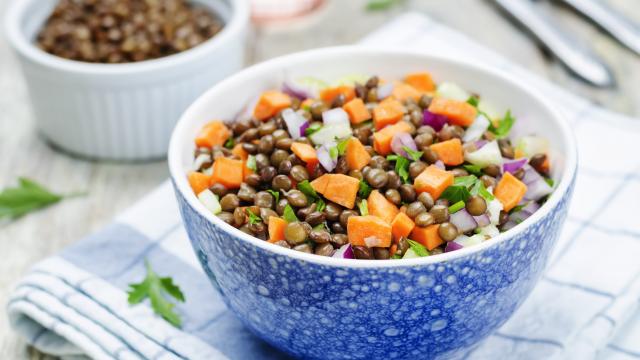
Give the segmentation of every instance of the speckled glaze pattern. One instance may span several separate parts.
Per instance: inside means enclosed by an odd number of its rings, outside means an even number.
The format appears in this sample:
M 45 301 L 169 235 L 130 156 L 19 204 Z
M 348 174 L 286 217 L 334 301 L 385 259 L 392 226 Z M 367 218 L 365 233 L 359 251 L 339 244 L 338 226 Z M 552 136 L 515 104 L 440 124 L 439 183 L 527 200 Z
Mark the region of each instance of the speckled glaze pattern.
M 229 306 L 247 327 L 270 344 L 299 358 L 348 359 L 384 359 L 419 358 L 423 359 L 460 358 L 471 348 L 506 321 L 527 296 L 541 275 L 566 216 L 567 206 L 573 187 L 573 183 L 558 204 L 537 223 L 492 247 L 445 262 L 417 266 L 368 268 L 350 268 L 317 264 L 280 255 L 254 246 L 231 235 L 196 212 L 176 189 L 182 217 L 193 246 L 204 269 Z

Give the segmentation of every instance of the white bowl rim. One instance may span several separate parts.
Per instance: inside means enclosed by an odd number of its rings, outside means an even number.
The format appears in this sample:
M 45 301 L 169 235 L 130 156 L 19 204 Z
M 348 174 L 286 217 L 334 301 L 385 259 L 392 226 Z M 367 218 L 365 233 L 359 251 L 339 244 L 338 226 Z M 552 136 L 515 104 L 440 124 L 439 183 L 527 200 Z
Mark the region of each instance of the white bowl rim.
M 320 265 L 353 268 L 379 268 L 419 266 L 442 263 L 473 254 L 497 245 L 524 232 L 535 223 L 539 221 L 557 207 L 562 198 L 568 191 L 575 176 L 577 165 L 577 152 L 574 137 L 569 125 L 560 112 L 535 90 L 523 86 L 495 68 L 439 55 L 430 55 L 419 51 L 391 49 L 384 50 L 355 46 L 338 46 L 305 51 L 275 58 L 249 67 L 229 77 L 211 88 L 197 99 L 182 115 L 175 128 L 171 138 L 168 156 L 168 160 L 171 176 L 178 190 L 192 208 L 202 216 L 232 236 L 269 252 L 299 260 Z M 358 260 L 334 258 L 305 253 L 277 246 L 249 235 L 222 221 L 206 209 L 192 192 L 185 175 L 180 155 L 187 141 L 191 141 L 184 136 L 189 123 L 197 120 L 190 115 L 201 102 L 205 102 L 211 92 L 218 88 L 245 78 L 259 76 L 264 68 L 283 67 L 292 62 L 299 62 L 311 58 L 325 57 L 329 60 L 335 56 L 364 55 L 372 56 L 399 55 L 415 56 L 453 63 L 458 66 L 469 67 L 476 71 L 484 72 L 520 88 L 538 103 L 545 107 L 554 117 L 550 120 L 558 123 L 567 149 L 566 158 L 560 181 L 546 203 L 530 217 L 513 228 L 481 244 L 451 252 L 425 257 L 387 261 L 375 260 Z
M 137 62 L 112 64 L 93 63 L 67 59 L 48 53 L 38 48 L 23 32 L 21 24 L 27 10 L 32 3 L 41 0 L 21 0 L 13 2 L 6 13 L 5 20 L 5 30 L 9 42 L 17 52 L 40 65 L 69 73 L 98 76 L 103 75 L 107 76 L 136 74 L 161 71 L 169 67 L 177 67 L 188 66 L 188 63 L 222 46 L 229 41 L 234 41 L 238 33 L 243 31 L 248 25 L 250 13 L 248 0 L 229 0 L 230 16 L 223 28 L 219 33 L 202 43 L 190 49 L 164 57 Z

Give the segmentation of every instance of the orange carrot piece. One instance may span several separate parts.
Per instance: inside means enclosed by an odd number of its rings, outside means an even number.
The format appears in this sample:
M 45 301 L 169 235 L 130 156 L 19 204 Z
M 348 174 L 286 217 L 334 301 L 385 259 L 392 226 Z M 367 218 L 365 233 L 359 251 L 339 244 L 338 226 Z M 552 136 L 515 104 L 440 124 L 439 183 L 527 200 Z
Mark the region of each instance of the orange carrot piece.
M 336 97 L 343 94 L 345 101 L 349 101 L 355 98 L 356 94 L 355 93 L 355 88 L 352 86 L 343 85 L 331 88 L 327 88 L 320 91 L 320 99 L 329 104 L 333 103 Z
M 429 147 L 437 154 L 439 159 L 442 160 L 445 165 L 456 166 L 462 164 L 464 161 L 464 154 L 461 141 L 457 137 L 449 140 L 433 144 Z
M 331 174 L 325 174 L 321 176 L 310 182 L 310 184 L 315 191 L 322 194 L 327 191 L 326 190 L 329 183 L 330 175 Z
M 404 114 L 404 106 L 398 101 L 392 98 L 388 98 L 377 105 L 374 109 L 373 114 L 373 118 L 375 129 L 379 130 L 383 128 L 388 125 L 391 125 L 399 122 Z
M 367 200 L 367 203 L 369 215 L 376 216 L 382 219 L 386 222 L 391 224 L 394 219 L 399 211 L 397 207 L 386 199 L 387 198 L 377 190 L 373 190 L 370 194 Z
M 504 210 L 508 212 L 516 206 L 523 198 L 527 190 L 527 186 L 510 173 L 509 172 L 505 172 L 494 191 L 494 196 L 502 203 Z
M 208 123 L 203 127 L 195 138 L 195 142 L 196 146 L 201 147 L 205 147 L 222 146 L 232 134 L 229 128 L 221 121 L 213 121 Z
M 191 187 L 195 194 L 195 195 L 199 195 L 203 191 L 209 188 L 210 184 L 210 176 L 209 176 L 200 172 L 191 171 L 188 175 L 188 181 Z
M 312 146 L 305 143 L 294 142 L 291 146 L 291 151 L 299 158 L 303 161 L 309 166 L 315 166 L 318 162 L 317 154 L 315 149 Z
M 411 233 L 410 237 L 411 239 L 420 243 L 424 246 L 430 251 L 434 249 L 444 243 L 444 240 L 440 237 L 438 232 L 439 228 L 439 224 L 435 224 L 424 227 L 415 227 Z
M 300 109 L 304 109 L 309 107 L 314 103 L 314 99 L 308 98 L 307 97 L 300 105 Z
M 328 182 L 324 192 L 320 192 L 327 199 L 347 208 L 351 209 L 354 207 L 357 194 L 359 187 L 359 180 L 353 177 L 341 174 L 325 174 L 325 176 L 329 176 Z
M 417 89 L 410 85 L 402 82 L 396 82 L 392 92 L 392 96 L 396 99 L 402 101 L 409 99 L 411 99 L 417 102 L 420 98 L 422 94 Z
M 477 115 L 477 109 L 473 106 L 465 102 L 456 100 L 439 97 L 434 97 L 428 109 L 430 112 L 446 116 L 452 124 L 466 127 L 471 125 L 474 121 Z
M 363 144 L 356 138 L 352 136 L 347 143 L 345 151 L 345 156 L 348 166 L 350 170 L 360 170 L 366 166 L 370 162 L 371 158 L 370 154 L 366 150 Z
M 392 233 L 391 229 L 391 225 L 378 217 L 369 215 L 370 216 L 352 216 L 348 218 L 347 231 L 349 242 L 354 246 L 366 246 L 373 242 L 377 243 L 374 247 L 389 247 L 391 244 L 391 237 Z
M 284 235 L 285 229 L 288 223 L 283 219 L 276 216 L 270 216 L 268 220 L 268 224 L 269 242 L 274 243 L 280 240 L 284 240 L 285 239 Z
M 550 163 L 549 156 L 547 155 L 542 165 L 541 164 L 541 168 L 545 173 L 549 173 L 550 169 Z
M 358 98 L 355 98 L 343 105 L 343 109 L 349 114 L 350 120 L 352 124 L 358 124 L 371 119 L 372 117 L 369 111 L 366 107 L 362 99 Z
M 233 147 L 232 152 L 232 154 L 238 156 L 241 160 L 246 161 L 248 157 L 249 154 L 243 149 L 241 144 L 237 144 Z
M 396 133 L 405 132 L 409 132 L 412 130 L 412 126 L 408 123 L 404 121 L 400 121 L 393 125 L 387 127 L 379 131 L 376 131 L 373 136 L 374 138 L 374 148 L 376 152 L 380 154 L 385 156 L 391 153 L 391 142 L 393 137 Z
M 395 244 L 392 244 L 389 250 L 390 256 L 394 256 L 397 250 L 397 244 L 393 243 Z
M 397 214 L 391 223 L 392 228 L 392 232 L 393 238 L 396 244 L 402 237 L 408 237 L 414 229 L 415 225 L 414 221 L 408 216 L 402 212 L 398 212 Z
M 224 157 L 220 157 L 214 161 L 213 168 L 213 173 L 211 177 L 211 184 L 216 183 L 222 184 L 228 189 L 234 189 L 239 188 L 244 178 L 244 172 L 245 162 L 241 160 L 236 160 Z
M 431 165 L 424 170 L 414 181 L 414 187 L 418 193 L 427 192 L 435 199 L 438 199 L 447 187 L 453 185 L 454 177 L 452 173 L 441 169 L 434 165 Z
M 424 92 L 432 92 L 436 89 L 435 84 L 430 74 L 426 72 L 417 72 L 408 74 L 405 78 L 405 82 L 413 87 L 419 91 Z
M 262 93 L 254 109 L 254 113 L 253 114 L 256 119 L 263 121 L 272 117 L 282 110 L 291 106 L 291 98 L 286 94 L 276 90 L 269 90 Z

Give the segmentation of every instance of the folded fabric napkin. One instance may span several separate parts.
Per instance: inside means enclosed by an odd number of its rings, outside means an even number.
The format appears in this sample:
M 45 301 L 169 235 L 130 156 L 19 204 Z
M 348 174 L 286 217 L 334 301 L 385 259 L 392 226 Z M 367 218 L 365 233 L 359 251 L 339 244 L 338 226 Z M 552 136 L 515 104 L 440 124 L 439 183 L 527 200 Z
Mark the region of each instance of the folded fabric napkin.
M 366 38 L 362 45 L 403 47 L 473 59 L 493 65 L 543 92 L 561 108 L 574 129 L 579 148 L 580 166 L 576 189 L 569 217 L 546 274 L 523 305 L 507 323 L 467 356 L 472 359 L 611 358 L 627 359 L 640 358 L 640 226 L 636 218 L 640 212 L 640 157 L 635 155 L 640 134 L 640 125 L 632 119 L 599 108 L 539 78 L 456 32 L 417 14 L 406 14 Z M 171 187 L 167 182 L 116 219 L 112 225 L 38 264 L 18 285 L 8 305 L 11 324 L 28 342 L 44 352 L 66 357 L 179 359 L 265 359 L 286 357 L 247 332 L 227 309 L 199 267 L 181 223 Z M 145 257 L 159 274 L 172 276 L 186 294 L 186 303 L 178 305 L 177 310 L 183 318 L 183 327 L 178 329 L 154 315 L 147 303 L 132 307 L 127 304 L 126 286 L 143 279 Z

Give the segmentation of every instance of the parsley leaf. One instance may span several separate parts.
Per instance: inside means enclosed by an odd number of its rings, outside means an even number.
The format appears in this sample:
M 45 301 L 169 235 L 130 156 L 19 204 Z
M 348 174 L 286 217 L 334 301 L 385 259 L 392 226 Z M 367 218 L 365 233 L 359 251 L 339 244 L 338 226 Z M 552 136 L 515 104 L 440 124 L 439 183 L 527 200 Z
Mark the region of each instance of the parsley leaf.
M 553 187 L 554 185 L 554 180 L 550 178 L 544 178 L 544 180 L 549 186 Z
M 249 221 L 248 219 L 249 224 L 254 224 L 262 222 L 262 219 L 247 208 L 245 211 L 249 217 Z
M 247 159 L 246 165 L 247 167 L 248 168 L 254 171 L 254 172 L 258 170 L 257 169 L 256 159 L 254 155 L 249 155 Z
M 413 160 L 414 161 L 419 161 L 423 154 L 423 152 L 421 151 L 417 151 L 413 150 L 406 146 L 403 146 L 402 148 Z
M 65 198 L 83 195 L 82 193 L 71 194 L 67 196 L 53 193 L 34 181 L 26 178 L 19 178 L 17 187 L 10 188 L 6 188 L 0 192 L 0 219 L 7 217 L 13 219 L 17 218 L 31 212 L 58 202 Z
M 510 110 L 508 110 L 504 117 L 499 121 L 497 126 L 494 126 L 494 122 L 490 122 L 489 131 L 495 134 L 497 138 L 503 138 L 507 136 L 510 130 L 515 122 L 515 118 L 512 115 Z
M 372 189 L 364 179 L 361 179 L 359 185 L 358 196 L 362 198 L 368 198 L 369 194 L 371 193 Z
M 360 213 L 361 216 L 366 216 L 369 214 L 368 211 L 368 205 L 367 200 L 362 199 L 358 204 L 358 206 Z
M 318 197 L 317 201 L 315 202 L 316 204 L 316 211 L 322 212 L 326 207 L 326 204 L 322 198 Z
M 308 197 L 312 199 L 315 199 L 319 197 L 315 190 L 313 188 L 308 180 L 303 180 L 297 184 L 297 188 L 302 192 Z
M 312 122 L 309 127 L 308 126 L 306 130 L 305 128 L 305 135 L 308 136 L 318 131 L 323 127 L 322 123 L 318 122 Z
M 482 168 L 479 166 L 477 165 L 467 164 L 462 167 L 468 172 L 476 176 L 481 176 L 482 174 Z
M 232 149 L 234 147 L 235 143 L 234 139 L 233 137 L 229 137 L 224 144 L 224 147 L 228 149 Z
M 421 244 L 413 240 L 408 240 L 410 247 L 414 252 L 417 255 L 421 257 L 429 256 L 429 253 L 427 249 Z
M 181 318 L 173 310 L 175 304 L 165 298 L 166 293 L 180 302 L 184 302 L 185 298 L 181 290 L 173 281 L 171 277 L 159 277 L 152 269 L 148 261 L 145 259 L 146 277 L 142 282 L 134 284 L 129 284 L 128 297 L 128 302 L 131 306 L 137 304 L 149 297 L 151 306 L 155 313 L 159 315 L 173 325 L 177 327 L 181 327 Z
M 396 173 L 400 176 L 404 183 L 408 183 L 409 179 L 409 170 L 410 160 L 402 156 L 396 155 L 387 155 L 387 160 L 391 161 L 395 161 L 395 169 Z
M 337 146 L 335 147 L 331 147 L 329 150 L 329 154 L 331 158 L 331 159 L 335 160 L 337 159 L 339 155 L 339 151 L 337 147 Z
M 471 96 L 466 102 L 471 105 L 477 108 L 479 103 L 479 98 L 475 96 Z
M 454 185 L 464 186 L 468 188 L 474 185 L 478 179 L 477 178 L 477 177 L 473 175 L 470 175 L 466 176 L 456 177 L 454 180 Z
M 275 203 L 278 203 L 280 195 L 280 193 L 281 192 L 270 189 L 265 190 L 270 193 L 275 199 Z
M 366 6 L 367 10 L 373 11 L 384 10 L 400 2 L 400 0 L 369 0 Z
M 299 221 L 292 207 L 288 204 L 285 208 L 283 213 L 283 217 L 288 223 L 295 222 Z
M 479 195 L 487 201 L 491 201 L 495 199 L 494 195 L 489 192 L 484 185 L 483 181 L 477 180 L 473 187 L 472 186 L 471 193 L 473 195 Z
M 466 202 L 471 195 L 469 191 L 466 186 L 456 185 L 451 186 L 447 187 L 440 197 L 446 199 L 451 203 L 456 203 L 460 201 Z
M 338 143 L 337 145 L 338 153 L 340 156 L 344 155 L 346 150 L 347 145 L 350 139 L 351 138 L 347 138 L 339 142 Z

